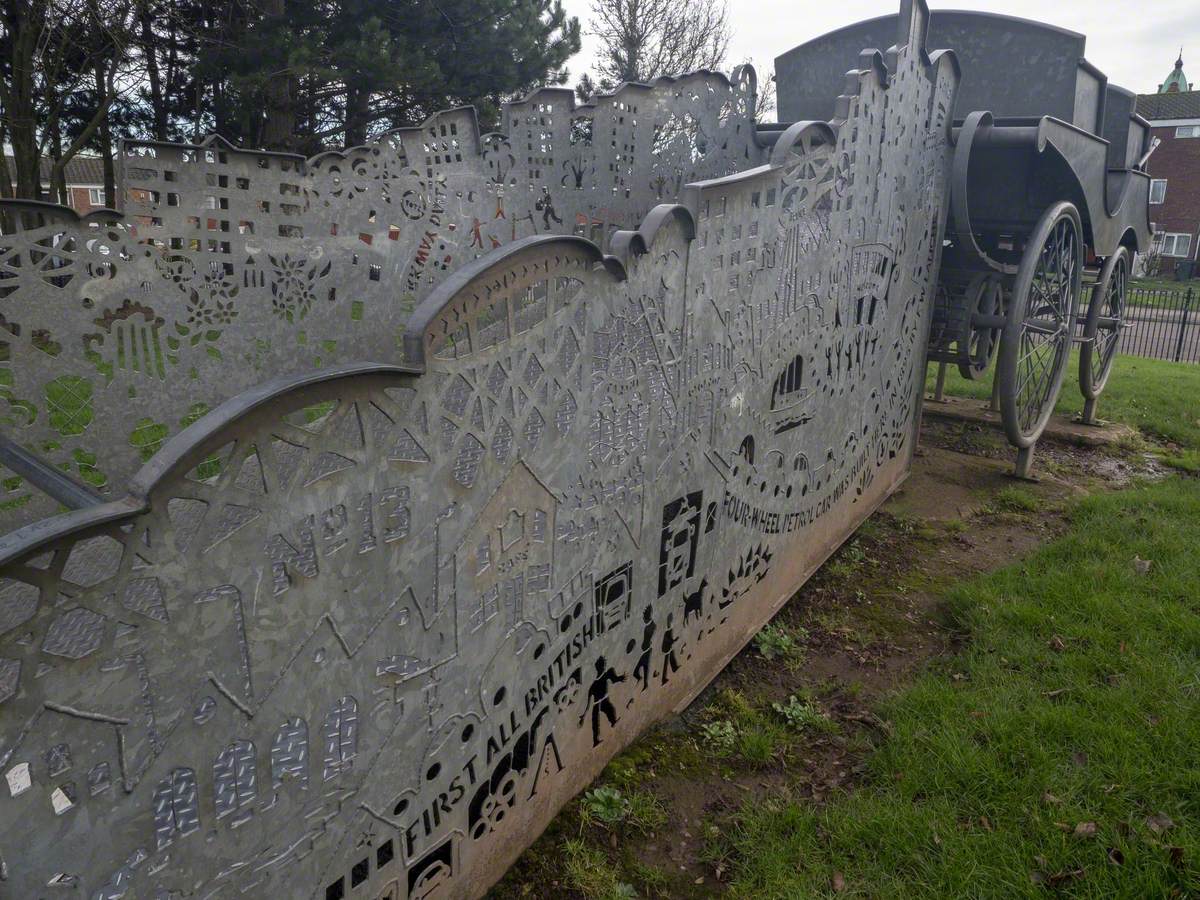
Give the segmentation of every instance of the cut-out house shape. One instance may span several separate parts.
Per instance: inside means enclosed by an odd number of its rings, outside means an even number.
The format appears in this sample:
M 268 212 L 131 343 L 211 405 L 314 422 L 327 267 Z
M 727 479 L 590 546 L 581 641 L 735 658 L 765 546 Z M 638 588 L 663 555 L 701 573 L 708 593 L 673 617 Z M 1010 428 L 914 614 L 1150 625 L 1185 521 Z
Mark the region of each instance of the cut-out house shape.
M 554 534 L 558 500 L 522 461 L 515 464 L 465 534 L 454 555 L 455 598 L 457 602 L 459 645 L 464 651 L 474 645 L 491 646 L 520 622 L 529 621 L 539 628 L 549 626 L 549 603 L 552 583 Z

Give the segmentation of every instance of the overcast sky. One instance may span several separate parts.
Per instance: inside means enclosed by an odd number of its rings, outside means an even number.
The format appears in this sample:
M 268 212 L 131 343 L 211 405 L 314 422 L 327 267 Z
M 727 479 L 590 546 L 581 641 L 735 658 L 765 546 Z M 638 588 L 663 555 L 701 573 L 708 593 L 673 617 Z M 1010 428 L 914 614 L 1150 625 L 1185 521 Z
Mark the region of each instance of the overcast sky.
M 1109 76 L 1109 81 L 1139 93 L 1152 92 L 1170 72 L 1182 43 L 1184 50 L 1185 74 L 1200 88 L 1200 0 L 954 0 L 948 3 L 931 2 L 931 8 L 983 10 L 1044 21 L 1081 33 L 1087 36 L 1086 58 Z M 834 29 L 861 20 L 899 11 L 898 0 L 728 0 L 734 32 L 729 61 L 731 65 L 752 58 L 761 75 L 773 69 L 774 58 L 790 48 Z M 591 0 L 564 0 L 568 12 L 580 18 L 585 35 L 583 52 L 570 62 L 572 84 L 589 65 L 595 42 L 588 33 Z

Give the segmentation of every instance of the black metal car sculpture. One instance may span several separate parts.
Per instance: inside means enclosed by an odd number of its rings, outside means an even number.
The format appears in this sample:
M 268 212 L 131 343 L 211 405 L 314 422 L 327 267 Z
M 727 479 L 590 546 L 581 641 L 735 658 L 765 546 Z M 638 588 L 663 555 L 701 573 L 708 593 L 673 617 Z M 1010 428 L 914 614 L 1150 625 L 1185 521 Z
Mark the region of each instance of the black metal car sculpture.
M 953 47 L 964 70 L 956 104 L 948 222 L 927 359 L 939 363 L 939 392 L 946 364 L 956 364 L 964 378 L 980 379 L 995 365 L 993 404 L 998 406 L 1008 439 L 1018 449 L 1017 474 L 1029 475 L 1034 446 L 1056 405 L 1073 344 L 1079 345 L 1079 385 L 1085 402 L 1082 420 L 1091 424 L 1116 353 L 1134 253 L 1149 247 L 1147 158 L 1151 149 L 1149 124 L 1134 112 L 1134 94 L 1113 84 L 1083 57 L 1085 36 L 1038 22 L 986 13 L 937 10 L 930 15 L 930 45 Z M 881 46 L 896 27 L 894 15 L 855 24 L 807 42 L 776 61 L 780 117 L 809 118 L 827 113 L 823 91 L 840 80 L 842 62 L 863 47 Z M 1081 304 L 1083 275 L 1090 262 L 1098 270 L 1086 309 Z

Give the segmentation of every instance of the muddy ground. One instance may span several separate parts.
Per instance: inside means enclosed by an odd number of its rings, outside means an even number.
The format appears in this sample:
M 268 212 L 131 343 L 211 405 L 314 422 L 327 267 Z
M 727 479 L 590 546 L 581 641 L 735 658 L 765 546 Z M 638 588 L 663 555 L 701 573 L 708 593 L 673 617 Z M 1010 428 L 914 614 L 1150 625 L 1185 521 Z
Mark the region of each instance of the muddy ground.
M 871 712 L 883 695 L 904 686 L 916 671 L 948 664 L 958 639 L 939 609 L 939 597 L 952 582 L 1014 562 L 1064 529 L 1070 500 L 1084 493 L 1127 486 L 1132 479 L 1162 474 L 1153 457 L 1135 444 L 1106 449 L 1045 443 L 1039 447 L 1034 484 L 1012 479 L 1012 452 L 998 432 L 976 424 L 926 420 L 910 479 L 783 608 L 773 622 L 802 637 L 802 652 L 790 662 L 766 659 L 752 641 L 683 713 L 662 723 L 617 758 L 599 781 L 648 798 L 659 807 L 649 825 L 626 822 L 605 827 L 576 797 L 493 891 L 492 897 L 603 898 L 605 890 L 585 888 L 573 873 L 565 843 L 581 841 L 602 854 L 618 881 L 637 886 L 634 896 L 705 897 L 722 895 L 730 866 L 715 838 L 721 822 L 748 800 L 767 800 L 781 792 L 818 803 L 833 792 L 853 788 L 873 740 L 888 726 Z M 730 696 L 767 710 L 795 695 L 813 701 L 835 726 L 784 744 L 755 765 L 714 752 L 701 736 L 704 724 L 726 714 Z

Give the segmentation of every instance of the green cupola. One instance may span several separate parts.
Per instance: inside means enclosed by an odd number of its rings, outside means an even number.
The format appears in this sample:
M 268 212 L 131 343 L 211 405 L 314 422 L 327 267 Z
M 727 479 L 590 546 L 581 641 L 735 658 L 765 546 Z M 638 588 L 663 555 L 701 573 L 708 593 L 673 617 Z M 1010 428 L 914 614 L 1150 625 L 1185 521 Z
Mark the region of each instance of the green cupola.
M 1190 91 L 1191 87 L 1186 78 L 1183 72 L 1182 47 L 1173 70 L 1166 80 L 1159 86 L 1158 93 L 1178 93 Z

